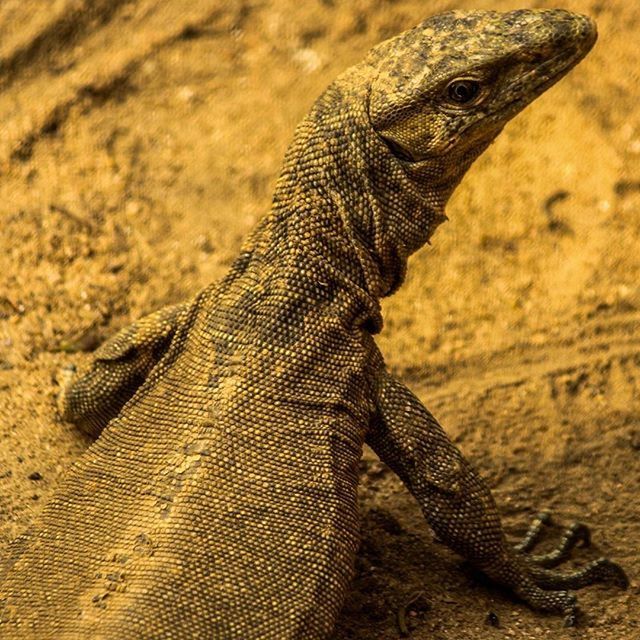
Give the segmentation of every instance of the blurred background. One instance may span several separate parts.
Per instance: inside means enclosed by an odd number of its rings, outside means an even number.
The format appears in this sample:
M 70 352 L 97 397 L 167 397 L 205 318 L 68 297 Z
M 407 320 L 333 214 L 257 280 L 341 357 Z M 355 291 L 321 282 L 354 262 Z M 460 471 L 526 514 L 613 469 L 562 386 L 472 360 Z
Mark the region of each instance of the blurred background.
M 559 619 L 535 614 L 468 570 L 432 536 L 414 502 L 389 471 L 367 451 L 362 466 L 363 541 L 354 586 L 334 638 L 398 638 L 397 612 L 410 603 L 407 620 L 414 639 L 519 638 L 583 638 L 630 640 L 640 637 L 638 596 L 640 491 L 640 217 L 640 4 L 621 0 L 565 0 L 558 2 L 371 0 L 3 0 L 0 4 L 0 548 L 30 524 L 64 472 L 90 442 L 55 413 L 60 368 L 83 360 L 101 341 L 131 321 L 167 303 L 185 300 L 226 272 L 245 235 L 267 211 L 283 155 L 297 123 L 327 84 L 375 44 L 442 10 L 562 6 L 594 17 L 601 36 L 593 52 L 568 76 L 514 120 L 471 170 L 448 206 L 450 222 L 438 229 L 431 246 L 413 256 L 404 288 L 384 304 L 386 324 L 379 341 L 390 367 L 414 389 L 492 486 L 510 535 L 522 534 L 530 517 L 542 508 L 552 509 L 561 524 L 579 518 L 593 526 L 595 546 L 577 560 L 607 555 L 625 565 L 633 582 L 627 593 L 596 586 L 581 594 L 582 630 L 563 630 Z M 496 613 L 501 629 L 487 624 L 489 613 Z

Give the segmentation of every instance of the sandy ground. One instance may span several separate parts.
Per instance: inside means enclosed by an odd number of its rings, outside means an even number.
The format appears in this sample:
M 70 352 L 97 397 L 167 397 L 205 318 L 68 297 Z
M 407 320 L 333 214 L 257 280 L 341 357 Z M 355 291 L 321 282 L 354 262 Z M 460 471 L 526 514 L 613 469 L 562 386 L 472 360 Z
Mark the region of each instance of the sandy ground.
M 356 579 L 334 639 L 398 639 L 397 611 L 418 592 L 423 593 L 409 621 L 414 639 L 540 638 L 640 639 L 639 569 L 640 505 L 640 255 L 640 105 L 640 5 L 624 0 L 565 0 L 562 5 L 596 17 L 601 35 L 597 48 L 573 73 L 518 117 L 474 167 L 449 206 L 450 222 L 437 232 L 433 246 L 414 256 L 404 289 L 385 304 L 386 323 L 380 342 L 390 366 L 418 393 L 492 485 L 510 535 L 520 534 L 531 516 L 541 508 L 551 509 L 560 523 L 581 519 L 593 527 L 595 548 L 577 554 L 577 563 L 604 554 L 625 565 L 633 583 L 627 592 L 595 586 L 580 593 L 584 612 L 578 628 L 565 630 L 558 618 L 535 614 L 499 589 L 487 585 L 434 538 L 410 496 L 388 470 L 368 453 L 362 465 L 363 540 Z M 90 442 L 56 415 L 57 378 L 61 366 L 88 358 L 88 352 L 118 328 L 165 303 L 182 300 L 225 272 L 243 237 L 268 208 L 273 184 L 294 126 L 326 84 L 376 42 L 447 8 L 513 8 L 512 2 L 385 0 L 233 0 L 2 0 L 0 16 L 0 548 L 35 518 L 64 472 Z M 498 616 L 499 629 L 486 624 L 490 611 Z

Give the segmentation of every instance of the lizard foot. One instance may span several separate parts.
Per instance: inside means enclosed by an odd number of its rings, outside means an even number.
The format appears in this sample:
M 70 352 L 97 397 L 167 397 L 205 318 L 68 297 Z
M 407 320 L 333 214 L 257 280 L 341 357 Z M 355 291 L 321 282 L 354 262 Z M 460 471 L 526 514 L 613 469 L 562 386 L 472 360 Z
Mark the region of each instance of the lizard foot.
M 588 547 L 591 541 L 590 529 L 582 523 L 574 523 L 564 530 L 556 547 L 545 554 L 531 554 L 543 535 L 545 527 L 551 524 L 551 515 L 547 512 L 542 512 L 535 517 L 527 532 L 519 543 L 513 546 L 517 555 L 522 561 L 521 570 L 522 574 L 516 590 L 523 599 L 534 608 L 541 610 L 564 614 L 566 627 L 575 625 L 578 611 L 575 596 L 567 589 L 579 589 L 598 582 L 608 583 L 626 589 L 629 582 L 624 570 L 617 564 L 605 558 L 600 558 L 572 571 L 564 571 L 551 569 L 568 559 L 575 546 Z

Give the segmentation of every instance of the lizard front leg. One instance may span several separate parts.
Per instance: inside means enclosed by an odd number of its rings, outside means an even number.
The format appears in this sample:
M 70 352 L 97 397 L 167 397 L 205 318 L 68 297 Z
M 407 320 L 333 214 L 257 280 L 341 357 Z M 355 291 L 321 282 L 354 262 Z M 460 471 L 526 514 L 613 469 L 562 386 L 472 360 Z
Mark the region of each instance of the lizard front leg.
M 94 437 L 98 436 L 109 421 L 118 414 L 126 402 L 130 399 L 165 352 L 181 320 L 187 313 L 189 305 L 186 303 L 165 307 L 124 328 L 109 339 L 96 350 L 90 362 L 75 372 L 60 394 L 59 402 L 61 413 L 64 419 L 77 424 L 81 429 Z
M 598 581 L 611 581 L 625 588 L 628 580 L 619 566 L 605 559 L 598 560 L 577 571 L 567 573 L 546 569 L 553 563 L 548 556 L 530 556 L 526 553 L 531 549 L 540 529 L 536 527 L 519 547 L 507 543 L 492 495 L 484 482 L 449 439 L 436 420 L 408 388 L 385 372 L 381 377 L 377 401 L 377 412 L 367 436 L 367 442 L 385 463 L 396 472 L 418 501 L 429 524 L 444 542 L 497 582 L 509 587 L 520 597 L 535 609 L 565 614 L 568 625 L 575 620 L 575 596 L 565 589 L 579 588 Z M 582 535 L 568 533 L 553 558 L 563 555 Z

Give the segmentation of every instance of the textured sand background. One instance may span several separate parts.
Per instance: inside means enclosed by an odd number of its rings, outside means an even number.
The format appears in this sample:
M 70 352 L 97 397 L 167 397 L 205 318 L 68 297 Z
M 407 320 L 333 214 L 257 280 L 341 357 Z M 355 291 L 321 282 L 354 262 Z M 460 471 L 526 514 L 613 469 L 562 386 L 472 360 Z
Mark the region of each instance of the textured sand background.
M 418 591 L 423 591 L 419 613 L 410 617 L 413 639 L 541 638 L 640 639 L 638 572 L 640 568 L 640 251 L 640 5 L 628 1 L 564 0 L 561 4 L 597 18 L 601 36 L 594 52 L 568 77 L 515 120 L 474 167 L 449 206 L 450 221 L 437 232 L 433 246 L 413 257 L 405 288 L 385 304 L 386 325 L 380 340 L 390 366 L 418 393 L 492 485 L 510 534 L 520 534 L 532 513 L 550 507 L 562 523 L 581 518 L 593 527 L 595 546 L 576 561 L 605 554 L 625 564 L 633 583 L 626 593 L 596 586 L 580 594 L 584 612 L 579 629 L 564 630 L 558 618 L 536 615 L 497 588 L 485 586 L 434 538 L 410 497 L 387 469 L 368 455 L 362 465 L 363 543 L 355 582 L 335 639 L 397 639 L 396 611 Z M 558 5 L 550 2 L 373 0 L 50 0 L 2 0 L 0 7 L 0 548 L 37 516 L 61 476 L 90 443 L 56 415 L 57 373 L 63 365 L 78 361 L 113 331 L 166 303 L 182 300 L 225 272 L 246 233 L 268 209 L 272 188 L 292 129 L 327 83 L 378 41 L 444 9 Z M 498 614 L 500 629 L 485 625 L 489 611 Z

